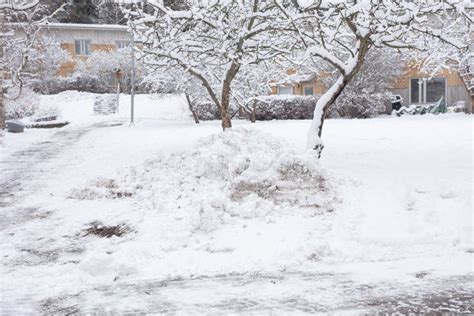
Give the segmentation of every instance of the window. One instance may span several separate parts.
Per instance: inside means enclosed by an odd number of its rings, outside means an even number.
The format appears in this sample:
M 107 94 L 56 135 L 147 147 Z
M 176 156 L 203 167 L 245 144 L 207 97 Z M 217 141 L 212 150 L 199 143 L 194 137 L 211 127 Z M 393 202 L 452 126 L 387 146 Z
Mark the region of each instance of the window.
M 293 93 L 293 88 L 289 86 L 288 87 L 284 87 L 282 86 L 278 88 L 278 94 L 283 95 L 292 95 Z
M 308 96 L 310 95 L 314 95 L 314 91 L 312 86 L 308 86 L 304 87 L 304 95 Z
M 411 99 L 411 103 L 422 103 L 423 95 L 424 94 L 423 87 L 424 89 L 423 79 L 419 78 L 421 79 L 415 78 L 417 79 L 411 79 L 411 86 L 410 91 Z
M 118 40 L 117 39 L 116 44 L 117 49 L 123 49 L 131 46 L 131 42 L 130 41 L 122 40 Z
M 432 79 L 426 82 L 426 102 L 437 102 L 441 97 L 445 97 L 446 83 L 446 79 L 444 78 L 432 78 Z
M 446 78 L 442 77 L 428 79 L 426 78 L 414 78 L 410 80 L 410 99 L 411 103 L 431 103 L 436 102 L 442 97 L 446 97 Z
M 89 40 L 75 40 L 75 54 L 78 55 L 82 55 L 87 56 L 91 54 L 91 41 Z

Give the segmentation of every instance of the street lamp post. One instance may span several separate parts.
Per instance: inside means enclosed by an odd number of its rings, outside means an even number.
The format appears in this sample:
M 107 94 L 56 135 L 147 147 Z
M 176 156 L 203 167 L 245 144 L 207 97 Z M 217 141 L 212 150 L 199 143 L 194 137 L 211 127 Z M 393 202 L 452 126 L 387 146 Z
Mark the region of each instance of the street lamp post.
M 131 114 L 130 125 L 134 125 L 134 109 L 135 89 L 135 65 L 134 44 L 134 38 L 133 29 L 131 32 Z

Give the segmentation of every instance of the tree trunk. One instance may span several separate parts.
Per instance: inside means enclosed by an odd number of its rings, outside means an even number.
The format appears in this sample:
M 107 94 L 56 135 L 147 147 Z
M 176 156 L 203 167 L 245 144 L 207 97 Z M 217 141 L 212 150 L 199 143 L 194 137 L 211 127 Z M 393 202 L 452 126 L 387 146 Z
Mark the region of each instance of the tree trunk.
M 4 38 L 2 37 L 5 33 L 4 22 L 4 14 L 1 10 L 0 13 L 0 133 L 2 133 L 5 128 L 5 104 L 3 92 L 4 70 Z
M 222 123 L 222 127 L 224 131 L 232 127 L 231 118 L 231 116 L 229 112 L 230 100 L 230 87 L 231 81 L 235 74 L 231 72 L 235 70 L 231 68 L 232 69 L 228 72 L 223 84 L 221 104 L 220 110 Z
M 190 98 L 188 94 L 186 93 L 185 92 L 186 101 L 187 99 L 188 106 L 193 116 L 195 123 L 198 124 L 200 123 L 199 118 L 196 112 L 194 111 L 192 103 Z
M 250 117 L 251 122 L 254 123 L 256 122 L 256 102 L 258 101 L 254 100 L 253 103 L 252 107 L 252 111 Z
M 341 93 L 345 87 L 345 83 L 344 76 L 340 76 L 336 82 L 331 87 L 331 88 L 322 95 L 317 102 L 315 107 L 313 119 L 308 133 L 307 148 L 315 150 L 319 159 L 324 146 L 321 139 L 324 122 L 325 117 L 330 107 Z
M 315 107 L 313 119 L 308 134 L 307 147 L 316 151 L 317 157 L 320 158 L 324 145 L 321 139 L 324 121 L 330 107 L 335 101 L 352 79 L 359 71 L 363 65 L 364 59 L 370 45 L 367 37 L 360 44 L 358 53 L 355 57 L 354 63 L 350 70 L 342 74 L 337 80 L 318 100 Z M 350 65 L 353 62 L 349 62 Z
M 222 127 L 224 131 L 227 129 L 232 127 L 231 119 L 229 111 L 230 97 L 230 90 L 226 92 L 226 89 L 223 89 L 223 92 L 221 106 L 220 111 L 221 115 Z

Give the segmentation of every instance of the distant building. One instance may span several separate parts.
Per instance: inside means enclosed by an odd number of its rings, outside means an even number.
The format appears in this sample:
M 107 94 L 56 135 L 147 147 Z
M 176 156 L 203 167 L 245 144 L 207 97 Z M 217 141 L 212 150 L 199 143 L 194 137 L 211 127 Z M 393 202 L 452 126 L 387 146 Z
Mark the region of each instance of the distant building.
M 128 30 L 127 26 L 103 24 L 77 24 L 55 23 L 50 23 L 42 27 L 41 34 L 52 38 L 59 42 L 62 48 L 68 52 L 71 57 L 72 61 L 62 65 L 58 72 L 59 76 L 68 76 L 74 72 L 76 65 L 76 61 L 80 59 L 85 60 L 92 52 L 101 51 L 112 51 L 129 46 L 131 43 L 131 36 Z
M 474 88 L 472 85 L 472 76 L 466 75 L 464 68 L 461 72 L 445 69 L 431 76 L 421 72 L 418 68 L 407 66 L 402 77 L 396 78 L 391 91 L 395 94 L 401 95 L 403 99 L 403 105 L 415 104 L 434 103 L 443 97 L 447 106 L 452 106 L 463 103 L 467 111 L 474 112 Z
M 422 73 L 417 67 L 405 66 L 403 76 L 395 78 L 391 90 L 393 94 L 399 95 L 403 98 L 402 105 L 406 106 L 412 104 L 434 103 L 443 96 L 447 106 L 451 106 L 463 104 L 465 108 L 468 112 L 474 113 L 474 62 L 464 67 L 460 72 L 446 69 L 437 73 L 432 76 Z M 313 95 L 320 96 L 328 89 L 316 75 L 300 75 L 292 70 L 288 70 L 288 80 L 272 83 L 272 94 Z M 392 109 L 388 107 L 386 112 L 390 113 Z

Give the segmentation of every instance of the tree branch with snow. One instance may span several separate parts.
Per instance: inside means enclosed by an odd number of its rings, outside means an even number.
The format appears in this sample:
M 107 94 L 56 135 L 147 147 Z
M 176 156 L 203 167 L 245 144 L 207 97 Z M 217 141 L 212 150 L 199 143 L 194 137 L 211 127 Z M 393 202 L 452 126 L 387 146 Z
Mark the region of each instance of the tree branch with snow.
M 425 1 L 417 0 L 410 2 L 395 0 L 381 1 L 373 0 L 345 1 L 327 0 L 325 1 L 293 1 L 285 6 L 277 5 L 287 23 L 306 52 L 305 60 L 313 63 L 312 68 L 329 66 L 338 73 L 338 78 L 319 99 L 315 108 L 314 116 L 308 136 L 308 148 L 315 149 L 319 157 L 324 146 L 321 139 L 324 120 L 330 108 L 355 76 L 358 74 L 365 62 L 366 56 L 374 49 L 384 47 L 395 49 L 430 67 L 435 70 L 460 61 L 466 54 L 467 48 L 471 40 L 468 26 L 472 18 L 472 9 L 463 0 L 437 1 Z

